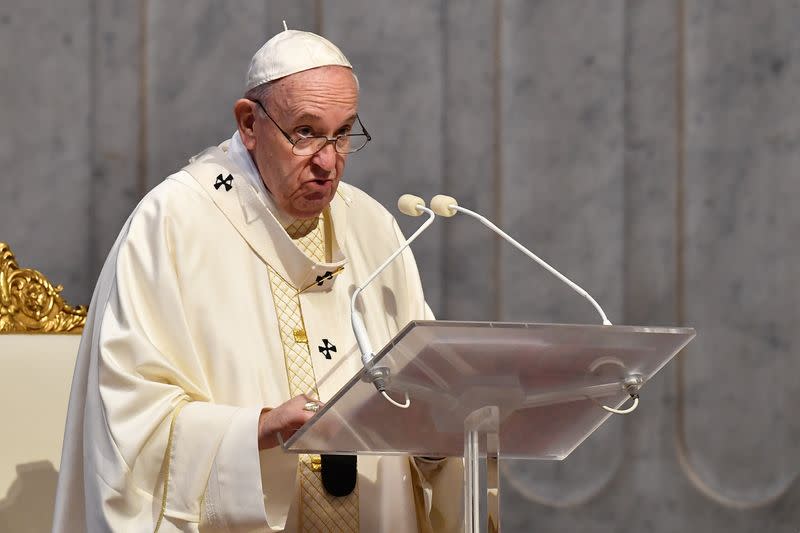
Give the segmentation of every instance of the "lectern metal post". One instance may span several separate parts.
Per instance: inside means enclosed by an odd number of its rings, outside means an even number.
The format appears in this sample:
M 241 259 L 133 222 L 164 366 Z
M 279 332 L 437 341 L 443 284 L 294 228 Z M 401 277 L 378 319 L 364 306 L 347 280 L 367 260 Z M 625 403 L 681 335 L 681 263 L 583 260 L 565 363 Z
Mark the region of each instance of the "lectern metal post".
M 465 533 L 489 533 L 499 530 L 499 474 L 495 463 L 499 455 L 499 439 L 500 411 L 497 406 L 487 406 L 471 412 L 465 420 L 464 428 L 464 505 Z M 485 474 L 481 476 L 481 452 L 483 448 L 487 458 Z M 485 518 L 481 519 L 481 509 L 485 509 Z M 496 495 L 494 499 L 491 491 Z M 491 466 L 493 461 L 495 468 Z

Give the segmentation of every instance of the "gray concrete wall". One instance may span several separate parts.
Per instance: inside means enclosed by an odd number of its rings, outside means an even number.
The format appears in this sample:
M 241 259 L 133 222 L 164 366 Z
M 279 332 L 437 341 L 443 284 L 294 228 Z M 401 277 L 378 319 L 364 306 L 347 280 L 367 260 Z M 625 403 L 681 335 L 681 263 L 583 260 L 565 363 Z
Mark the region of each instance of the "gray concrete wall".
M 507 531 L 797 532 L 800 527 L 799 447 L 800 345 L 795 332 L 800 316 L 800 248 L 791 244 L 800 231 L 800 178 L 800 108 L 794 105 L 800 84 L 800 2 L 785 0 L 551 0 L 355 1 L 62 1 L 27 0 L 0 4 L 0 169 L 0 241 L 9 242 L 23 265 L 34 265 L 63 286 L 70 302 L 88 303 L 96 275 L 123 221 L 140 197 L 191 155 L 233 133 L 231 103 L 240 93 L 249 56 L 287 20 L 291 27 L 315 30 L 337 42 L 356 66 L 362 88 L 361 115 L 375 142 L 348 162 L 347 178 L 390 207 L 403 191 L 429 197 L 442 191 L 485 213 L 593 293 L 615 323 L 696 326 L 698 339 L 644 390 L 642 407 L 632 417 L 612 419 L 562 464 L 504 462 L 503 514 Z M 439 223 L 415 248 L 431 304 L 441 318 L 593 323 L 598 319 L 585 301 L 468 219 Z M 416 222 L 399 217 L 406 232 Z

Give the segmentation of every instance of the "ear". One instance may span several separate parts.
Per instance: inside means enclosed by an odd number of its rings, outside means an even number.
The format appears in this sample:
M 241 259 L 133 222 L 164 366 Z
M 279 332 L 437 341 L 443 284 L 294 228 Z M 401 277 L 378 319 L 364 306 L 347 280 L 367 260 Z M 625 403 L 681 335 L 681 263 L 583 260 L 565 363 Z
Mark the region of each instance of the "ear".
M 256 139 L 255 126 L 256 112 L 255 108 L 257 104 L 247 99 L 242 98 L 236 101 L 234 105 L 234 113 L 239 133 L 245 147 L 249 150 L 253 150 L 256 145 Z

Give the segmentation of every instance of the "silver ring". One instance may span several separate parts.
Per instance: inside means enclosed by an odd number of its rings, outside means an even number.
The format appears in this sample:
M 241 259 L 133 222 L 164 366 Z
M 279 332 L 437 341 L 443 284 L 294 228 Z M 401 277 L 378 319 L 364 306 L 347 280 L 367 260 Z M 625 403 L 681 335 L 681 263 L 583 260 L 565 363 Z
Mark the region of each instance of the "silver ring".
M 304 404 L 303 410 L 313 412 L 317 412 L 320 406 L 318 402 L 310 401 Z

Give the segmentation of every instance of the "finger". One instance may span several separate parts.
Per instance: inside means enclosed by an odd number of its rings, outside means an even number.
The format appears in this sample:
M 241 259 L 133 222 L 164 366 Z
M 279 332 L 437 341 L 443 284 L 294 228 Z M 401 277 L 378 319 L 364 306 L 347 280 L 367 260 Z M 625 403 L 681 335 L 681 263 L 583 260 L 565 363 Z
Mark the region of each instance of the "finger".
M 285 424 L 282 424 L 283 428 L 298 428 L 302 426 L 309 420 L 313 417 L 314 413 L 304 410 L 301 408 L 290 413 L 289 413 L 285 420 Z

